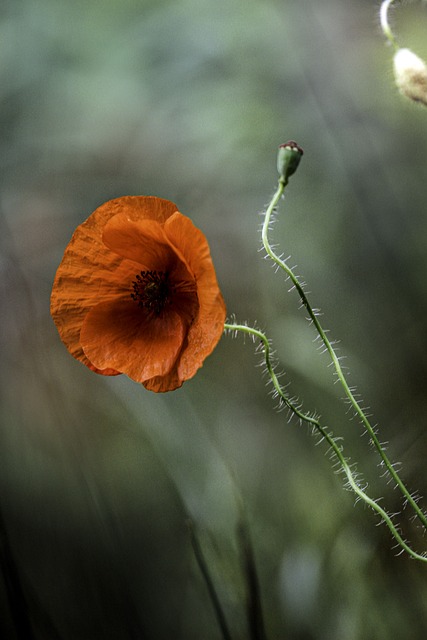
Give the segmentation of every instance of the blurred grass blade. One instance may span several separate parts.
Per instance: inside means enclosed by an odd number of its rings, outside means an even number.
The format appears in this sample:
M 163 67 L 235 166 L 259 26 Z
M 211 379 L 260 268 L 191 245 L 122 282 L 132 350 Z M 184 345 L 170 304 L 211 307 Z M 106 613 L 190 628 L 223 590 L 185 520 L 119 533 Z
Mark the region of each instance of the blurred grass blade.
M 246 580 L 246 586 L 247 590 L 246 601 L 247 620 L 251 640 L 266 640 L 260 593 L 259 582 L 251 540 L 247 523 L 242 514 L 238 526 L 238 537 L 239 537 L 243 568 Z
M 232 640 L 223 610 L 217 594 L 205 559 L 200 545 L 196 535 L 193 522 L 188 519 L 187 524 L 190 534 L 191 542 L 195 557 L 208 589 L 209 595 L 214 608 L 215 614 L 223 636 L 224 640 Z

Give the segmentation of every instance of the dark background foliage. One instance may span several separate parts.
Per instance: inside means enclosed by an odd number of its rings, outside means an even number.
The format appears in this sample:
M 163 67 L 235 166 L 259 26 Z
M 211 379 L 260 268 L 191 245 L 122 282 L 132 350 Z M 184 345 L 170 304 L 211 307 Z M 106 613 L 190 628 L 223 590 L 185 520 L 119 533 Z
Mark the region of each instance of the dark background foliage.
M 379 2 L 317 0 L 137 0 L 2 0 L 0 30 L 1 160 L 1 337 L 0 524 L 3 578 L 0 584 L 0 623 L 4 638 L 70 639 L 216 639 L 221 637 L 208 594 L 193 555 L 185 520 L 194 522 L 234 638 L 250 638 L 245 619 L 245 586 L 237 528 L 240 504 L 244 504 L 255 553 L 268 639 L 300 640 L 422 640 L 427 632 L 427 568 L 396 553 L 387 530 L 345 490 L 322 447 L 302 428 L 275 412 L 250 341 L 225 337 L 197 376 L 171 395 L 153 395 L 125 378 L 104 379 L 72 360 L 61 343 L 49 315 L 49 295 L 56 267 L 74 229 L 104 200 L 126 194 L 151 194 L 173 200 L 207 235 L 230 316 L 260 324 L 272 338 L 293 390 L 345 439 L 352 457 L 390 511 L 402 511 L 399 494 L 379 477 L 378 462 L 356 421 L 350 421 L 326 359 L 317 353 L 313 334 L 286 283 L 258 253 L 260 213 L 276 185 L 276 146 L 292 137 L 306 150 L 298 173 L 293 177 L 274 230 L 274 240 L 298 266 L 333 338 L 341 339 L 340 351 L 360 392 L 410 487 L 426 495 L 427 412 L 426 251 L 427 111 L 400 98 L 393 84 L 390 49 L 384 42 L 377 19 Z M 397 8 L 391 17 L 401 42 L 427 58 L 425 5 L 415 2 Z M 419 550 L 427 543 L 403 509 L 401 522 Z M 23 590 L 11 609 L 6 586 L 14 576 Z

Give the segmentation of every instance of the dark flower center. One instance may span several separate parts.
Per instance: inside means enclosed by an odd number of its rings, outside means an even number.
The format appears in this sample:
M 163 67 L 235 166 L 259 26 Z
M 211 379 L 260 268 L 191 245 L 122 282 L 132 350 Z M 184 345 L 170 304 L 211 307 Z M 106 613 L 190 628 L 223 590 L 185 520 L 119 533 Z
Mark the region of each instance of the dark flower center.
M 136 279 L 132 282 L 133 290 L 131 297 L 139 306 L 159 316 L 162 312 L 166 304 L 171 302 L 171 298 L 172 287 L 169 281 L 169 276 L 168 272 L 158 271 L 141 271 L 140 274 L 136 275 Z

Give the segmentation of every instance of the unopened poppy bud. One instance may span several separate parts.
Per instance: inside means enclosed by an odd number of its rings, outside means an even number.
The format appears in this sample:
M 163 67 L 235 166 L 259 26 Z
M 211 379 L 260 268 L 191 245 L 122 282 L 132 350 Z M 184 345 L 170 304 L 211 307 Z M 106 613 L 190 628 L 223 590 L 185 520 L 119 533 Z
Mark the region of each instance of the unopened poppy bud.
M 394 57 L 394 72 L 396 83 L 401 93 L 413 101 L 420 102 L 427 106 L 427 67 L 423 60 L 407 48 L 401 48 L 396 53 Z
M 286 183 L 291 175 L 296 171 L 303 153 L 302 149 L 295 141 L 289 141 L 279 146 L 277 161 L 277 169 L 282 180 Z

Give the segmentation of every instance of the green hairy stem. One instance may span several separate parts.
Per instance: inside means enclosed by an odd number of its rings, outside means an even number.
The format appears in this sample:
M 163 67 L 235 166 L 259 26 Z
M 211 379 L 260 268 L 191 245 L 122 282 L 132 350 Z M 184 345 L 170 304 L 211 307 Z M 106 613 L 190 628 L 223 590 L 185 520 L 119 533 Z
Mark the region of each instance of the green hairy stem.
M 365 413 L 355 397 L 345 378 L 339 359 L 330 340 L 320 323 L 316 312 L 311 305 L 303 288 L 297 277 L 289 266 L 274 252 L 268 238 L 268 233 L 271 225 L 272 215 L 283 195 L 288 182 L 289 173 L 284 172 L 280 177 L 277 189 L 272 198 L 267 208 L 262 229 L 262 240 L 265 251 L 269 257 L 286 275 L 291 281 L 299 296 L 302 306 L 306 309 L 307 313 L 331 359 L 337 377 L 352 408 L 368 434 L 370 439 L 381 459 L 382 463 L 409 505 L 423 526 L 427 531 L 427 516 L 418 505 L 417 500 L 409 491 L 391 462 L 379 440 L 374 429 Z M 267 370 L 272 382 L 274 389 L 281 401 L 299 420 L 312 426 L 317 433 L 326 440 L 346 477 L 349 486 L 359 498 L 379 514 L 388 527 L 398 544 L 412 557 L 423 562 L 427 562 L 427 555 L 421 555 L 412 550 L 400 533 L 391 516 L 379 505 L 377 500 L 370 498 L 357 480 L 346 458 L 343 453 L 343 449 L 327 428 L 321 424 L 318 418 L 311 414 L 302 412 L 299 406 L 296 406 L 281 386 L 275 372 L 271 359 L 271 350 L 270 343 L 265 334 L 258 329 L 249 327 L 245 324 L 230 323 L 225 325 L 225 330 L 247 334 L 261 342 Z

